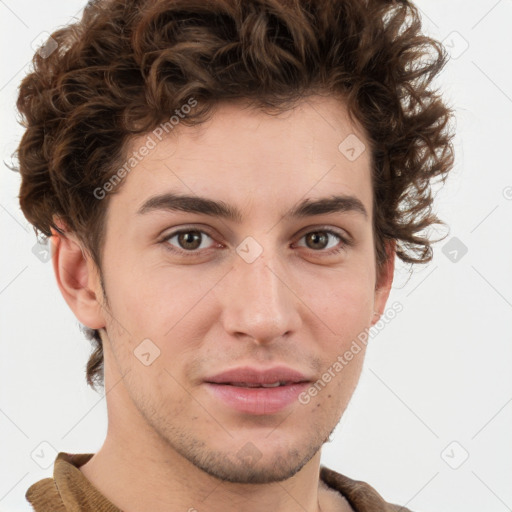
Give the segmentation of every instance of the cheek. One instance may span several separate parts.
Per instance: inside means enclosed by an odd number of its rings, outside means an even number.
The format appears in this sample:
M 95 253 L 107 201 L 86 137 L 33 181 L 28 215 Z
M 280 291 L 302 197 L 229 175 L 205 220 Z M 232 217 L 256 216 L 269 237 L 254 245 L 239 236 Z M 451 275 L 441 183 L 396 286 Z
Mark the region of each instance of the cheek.
M 204 287 L 200 280 L 192 280 L 195 286 L 190 286 L 191 279 L 186 272 L 177 271 L 173 272 L 168 269 L 145 268 L 141 265 L 135 270 L 135 266 L 121 265 L 111 271 L 109 278 L 109 301 L 114 315 L 126 325 L 126 329 L 135 337 L 162 339 L 181 319 L 191 312 L 202 296 Z
M 322 373 L 318 387 L 323 390 L 319 393 L 319 402 L 332 404 L 336 410 L 343 409 L 348 402 L 358 382 L 364 360 L 367 338 L 373 313 L 373 301 L 374 297 L 373 284 L 364 273 L 352 273 L 347 270 L 346 274 L 337 278 L 336 282 L 332 278 L 331 283 L 324 293 L 318 293 L 314 296 L 310 296 L 311 304 L 320 304 L 321 308 L 317 314 L 323 326 L 327 325 L 329 329 L 322 328 L 322 332 L 317 332 L 315 337 L 319 345 L 319 356 L 322 361 Z M 321 385 L 326 384 L 325 389 Z
M 309 292 L 308 303 L 312 305 L 312 309 L 336 335 L 344 340 L 358 334 L 370 325 L 373 313 L 374 295 L 373 283 L 365 276 L 360 277 L 348 275 L 336 280 L 332 279 L 325 288 L 314 293 Z
M 190 359 L 191 353 L 200 348 L 207 331 L 218 317 L 208 292 L 219 278 L 207 276 L 198 280 L 198 275 L 192 276 L 192 268 L 171 272 L 170 268 L 147 268 L 145 272 L 141 269 L 131 281 L 124 279 L 129 269 L 119 266 L 110 277 L 109 284 L 109 300 L 114 319 L 110 323 L 108 332 L 111 339 L 117 359 L 121 362 L 125 371 L 129 368 L 143 370 L 133 355 L 149 353 L 153 362 L 145 370 L 152 383 L 157 376 L 153 369 L 165 367 L 180 379 L 186 362 Z M 171 378 L 165 371 L 162 377 L 164 381 Z M 169 382 L 164 389 L 169 390 Z

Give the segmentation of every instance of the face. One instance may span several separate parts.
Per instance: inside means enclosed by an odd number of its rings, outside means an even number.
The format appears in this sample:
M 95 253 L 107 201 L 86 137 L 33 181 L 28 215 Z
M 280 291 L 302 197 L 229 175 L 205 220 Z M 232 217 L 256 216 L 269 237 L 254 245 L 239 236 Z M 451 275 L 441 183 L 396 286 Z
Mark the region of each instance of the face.
M 116 429 L 132 442 L 157 447 L 160 454 L 177 454 L 197 467 L 224 480 L 240 482 L 265 482 L 282 480 L 295 474 L 317 453 L 338 422 L 354 392 L 363 364 L 364 346 L 340 371 L 334 366 L 362 332 L 376 321 L 374 311 L 383 311 L 389 290 L 389 280 L 378 288 L 372 223 L 372 192 L 369 151 L 364 151 L 355 160 L 337 147 L 350 135 L 369 147 L 364 134 L 349 122 L 344 105 L 334 98 L 313 97 L 286 114 L 271 116 L 235 103 L 218 105 L 211 121 L 197 127 L 180 127 L 157 143 L 125 178 L 120 191 L 110 197 L 102 269 L 108 307 L 101 308 L 107 386 L 115 386 L 109 394 L 109 429 Z M 132 150 L 136 151 L 148 142 L 148 134 L 133 140 Z

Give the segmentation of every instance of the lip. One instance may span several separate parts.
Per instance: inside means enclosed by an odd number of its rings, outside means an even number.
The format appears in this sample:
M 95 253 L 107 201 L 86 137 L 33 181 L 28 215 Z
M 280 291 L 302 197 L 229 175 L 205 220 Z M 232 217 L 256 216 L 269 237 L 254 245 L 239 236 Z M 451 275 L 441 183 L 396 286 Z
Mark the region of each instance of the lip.
M 285 366 L 277 366 L 264 369 L 260 369 L 253 367 L 245 366 L 231 369 L 204 379 L 207 383 L 226 384 L 238 383 L 261 384 L 270 384 L 278 381 L 296 383 L 310 381 L 307 377 L 300 372 Z
M 285 366 L 277 366 L 272 368 L 262 369 L 251 367 L 242 367 L 231 369 L 204 379 L 205 387 L 214 397 L 230 408 L 243 413 L 257 415 L 273 414 L 285 409 L 295 402 L 299 394 L 310 385 L 311 380 L 300 372 Z M 262 384 L 271 384 L 278 381 L 286 384 L 275 387 L 255 387 Z M 242 383 L 250 385 L 254 387 L 247 387 L 241 386 Z

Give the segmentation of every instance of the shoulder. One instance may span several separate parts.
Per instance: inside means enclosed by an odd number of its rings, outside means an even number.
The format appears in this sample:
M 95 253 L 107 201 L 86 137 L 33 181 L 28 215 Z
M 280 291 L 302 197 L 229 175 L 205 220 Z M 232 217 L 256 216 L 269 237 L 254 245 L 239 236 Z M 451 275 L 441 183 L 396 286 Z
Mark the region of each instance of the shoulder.
M 320 479 L 331 488 L 341 493 L 349 503 L 355 512 L 413 512 L 404 506 L 386 502 L 380 494 L 369 484 L 363 481 L 352 479 L 326 467 L 322 466 L 320 470 Z

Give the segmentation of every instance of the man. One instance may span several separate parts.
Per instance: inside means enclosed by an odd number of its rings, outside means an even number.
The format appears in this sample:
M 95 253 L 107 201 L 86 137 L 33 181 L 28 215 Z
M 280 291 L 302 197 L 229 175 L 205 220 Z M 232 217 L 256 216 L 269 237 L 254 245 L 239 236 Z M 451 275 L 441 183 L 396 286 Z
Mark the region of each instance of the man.
M 22 179 L 20 204 L 29 222 L 51 239 L 53 264 L 59 289 L 97 348 L 86 367 L 89 385 L 105 385 L 109 433 L 97 454 L 58 454 L 53 476 L 33 484 L 25 495 L 36 511 L 304 511 L 311 512 L 408 510 L 386 502 L 373 487 L 320 466 L 321 448 L 341 418 L 356 387 L 364 359 L 364 342 L 349 360 L 341 358 L 384 313 L 392 282 L 395 255 L 412 264 L 431 260 L 431 242 L 420 232 L 439 220 L 431 212 L 430 181 L 446 177 L 453 163 L 451 135 L 446 128 L 452 113 L 428 85 L 446 60 L 440 44 L 420 34 L 418 10 L 407 2 L 345 0 L 314 2 L 100 0 L 87 6 L 82 21 L 52 34 L 55 51 L 35 55 L 35 70 L 22 82 L 18 104 L 27 129 L 18 149 Z M 423 59 L 428 46 L 432 60 Z

